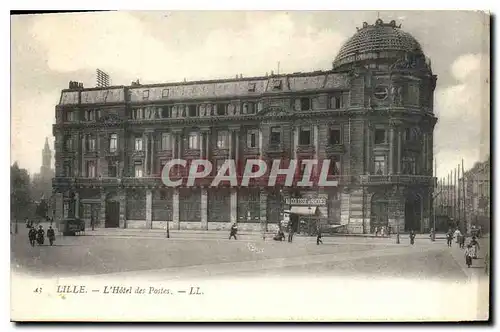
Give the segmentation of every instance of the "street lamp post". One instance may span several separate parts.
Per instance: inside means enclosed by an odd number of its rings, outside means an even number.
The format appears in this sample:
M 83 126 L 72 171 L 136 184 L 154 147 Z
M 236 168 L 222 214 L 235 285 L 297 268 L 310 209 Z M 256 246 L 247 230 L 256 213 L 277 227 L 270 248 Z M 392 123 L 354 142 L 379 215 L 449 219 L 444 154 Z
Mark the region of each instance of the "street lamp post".
M 169 229 L 169 221 L 167 221 L 167 225 L 166 236 L 168 238 L 170 238 Z

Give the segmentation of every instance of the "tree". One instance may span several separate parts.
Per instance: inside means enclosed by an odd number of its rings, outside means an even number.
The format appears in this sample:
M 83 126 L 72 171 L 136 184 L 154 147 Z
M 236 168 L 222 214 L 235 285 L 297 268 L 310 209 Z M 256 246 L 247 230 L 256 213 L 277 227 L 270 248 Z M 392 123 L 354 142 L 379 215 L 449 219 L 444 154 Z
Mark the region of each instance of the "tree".
M 18 220 L 23 219 L 30 216 L 32 208 L 31 194 L 31 188 L 29 175 L 26 169 L 20 169 L 16 161 L 11 167 L 11 193 L 10 197 L 11 203 L 11 218 Z

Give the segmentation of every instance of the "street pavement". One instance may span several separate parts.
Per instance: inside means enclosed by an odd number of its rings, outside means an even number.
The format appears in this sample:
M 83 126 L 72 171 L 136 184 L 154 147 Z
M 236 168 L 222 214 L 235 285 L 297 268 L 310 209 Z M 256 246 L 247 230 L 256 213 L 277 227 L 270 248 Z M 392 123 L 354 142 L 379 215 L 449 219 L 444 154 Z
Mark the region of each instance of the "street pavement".
M 228 240 L 228 232 L 214 231 L 207 232 L 195 231 L 172 231 L 169 239 L 163 230 L 139 230 L 105 229 L 88 230 L 84 235 L 68 237 L 58 235 L 54 246 L 29 246 L 26 227 L 21 227 L 16 234 L 11 236 L 11 266 L 14 271 L 39 276 L 73 277 L 78 276 L 139 278 L 144 277 L 166 279 L 175 279 L 187 276 L 201 276 L 205 277 L 225 275 L 244 276 L 248 277 L 317 275 L 336 276 L 360 275 L 379 278 L 390 277 L 442 280 L 461 282 L 484 276 L 484 254 L 474 262 L 473 269 L 466 268 L 462 250 L 455 245 L 449 249 L 444 240 L 431 241 L 425 236 L 417 237 L 415 245 L 410 245 L 407 235 L 401 235 L 400 244 L 396 244 L 395 238 L 347 237 L 323 237 L 323 244 L 317 246 L 315 237 L 295 236 L 293 243 L 273 241 L 270 237 L 263 239 L 262 234 L 250 233 L 239 235 L 238 240 Z M 482 254 L 489 245 L 482 239 Z

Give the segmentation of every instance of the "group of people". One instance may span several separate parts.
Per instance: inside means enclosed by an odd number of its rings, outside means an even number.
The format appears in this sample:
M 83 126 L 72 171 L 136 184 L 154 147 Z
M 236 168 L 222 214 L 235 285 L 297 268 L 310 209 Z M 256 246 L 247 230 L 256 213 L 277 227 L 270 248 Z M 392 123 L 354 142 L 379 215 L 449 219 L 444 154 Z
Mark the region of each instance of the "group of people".
M 385 227 L 387 226 L 378 227 L 378 226 L 374 228 L 374 233 L 377 238 L 379 235 L 383 237 L 392 235 L 391 234 L 391 230 L 390 227 Z
M 43 245 L 44 243 L 45 236 L 45 232 L 42 225 L 39 225 L 39 228 L 37 229 L 33 226 L 31 226 L 31 227 L 28 234 L 30 244 L 33 248 L 35 245 L 35 241 L 39 245 Z M 55 240 L 55 232 L 51 225 L 48 229 L 47 232 L 47 237 L 51 246 L 52 246 Z
M 456 239 L 456 242 L 461 249 L 465 249 L 464 254 L 467 266 L 470 268 L 473 259 L 477 259 L 478 252 L 480 249 L 479 243 L 477 240 L 475 235 L 473 235 L 469 243 L 465 245 L 466 236 L 458 229 L 453 232 L 451 227 L 446 234 L 447 243 L 448 247 L 452 246 L 453 239 Z

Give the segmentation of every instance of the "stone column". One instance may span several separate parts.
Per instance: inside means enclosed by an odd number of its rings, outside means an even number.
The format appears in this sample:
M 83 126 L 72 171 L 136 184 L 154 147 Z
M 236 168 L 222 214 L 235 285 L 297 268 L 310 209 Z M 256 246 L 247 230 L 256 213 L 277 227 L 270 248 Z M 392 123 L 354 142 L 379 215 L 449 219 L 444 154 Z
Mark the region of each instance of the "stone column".
M 265 190 L 261 190 L 260 193 L 260 217 L 261 231 L 266 233 L 267 229 L 267 200 L 268 194 Z
M 75 218 L 80 218 L 80 196 L 78 192 L 75 192 Z
M 80 177 L 84 177 L 86 172 L 85 171 L 85 164 L 84 160 L 85 160 L 84 156 L 85 152 L 85 134 L 82 134 L 81 139 L 81 150 L 80 167 Z
M 146 228 L 151 229 L 152 227 L 152 190 L 148 188 L 147 190 L 146 188 Z
M 259 156 L 261 160 L 263 156 L 263 135 L 262 130 L 263 129 L 259 128 Z
M 235 159 L 237 170 L 238 170 L 240 164 L 239 157 L 240 143 L 239 139 L 240 131 L 236 131 L 235 134 Z
M 119 227 L 122 228 L 127 228 L 126 221 L 126 189 L 124 188 L 120 188 L 118 193 L 119 199 Z
M 295 160 L 297 160 L 297 151 L 299 135 L 298 132 L 298 127 L 296 126 L 294 126 L 293 131 L 293 155 Z
M 177 143 L 177 134 L 174 132 L 172 132 L 171 135 L 171 145 L 172 155 L 172 159 L 176 159 L 177 157 L 177 151 L 176 147 Z
M 143 136 L 144 151 L 144 174 L 145 176 L 149 175 L 149 152 L 148 153 L 149 134 L 145 133 Z
M 205 148 L 205 158 L 208 159 L 210 155 L 209 151 L 210 141 L 210 131 L 205 131 L 205 137 L 206 135 L 205 143 L 206 147 Z
M 398 148 L 397 153 L 397 165 L 396 163 L 397 174 L 400 174 L 401 172 L 401 168 L 402 150 L 402 134 L 401 127 L 398 127 L 397 130 L 397 144 Z
M 63 210 L 63 194 L 61 193 L 55 193 L 55 215 L 53 216 L 54 220 L 54 223 L 55 221 L 58 228 L 59 226 L 59 222 L 57 221 L 61 221 L 63 218 L 64 213 Z
M 204 159 L 204 154 L 205 156 L 204 149 L 204 132 L 200 132 L 200 159 Z
M 236 223 L 237 221 L 237 201 L 238 203 L 237 194 L 237 189 L 235 188 L 231 188 L 230 193 L 230 219 L 231 223 Z
M 106 192 L 102 189 L 101 188 L 100 207 L 99 217 L 98 226 L 101 227 L 105 227 L 106 211 Z
M 318 160 L 319 152 L 319 127 L 318 125 L 314 125 L 313 128 L 313 134 L 314 154 L 314 159 L 317 160 Z M 318 161 L 318 165 L 316 166 L 314 166 L 312 174 L 314 178 L 317 178 L 318 176 L 318 170 L 320 166 Z
M 154 133 L 150 133 L 150 145 L 151 143 L 150 150 L 150 167 L 149 174 L 153 175 L 154 173 L 155 175 L 155 164 L 154 160 L 155 148 L 155 135 Z
M 201 229 L 206 230 L 208 230 L 208 195 L 207 188 L 202 188 L 201 191 Z
M 366 156 L 365 165 L 366 169 L 365 170 L 365 174 L 371 174 L 371 139 L 372 129 L 370 124 L 368 122 L 367 126 L 366 137 L 365 143 L 366 141 Z
M 394 160 L 394 127 L 392 123 L 389 130 L 389 153 L 388 170 L 388 174 L 391 175 L 393 174 Z
M 180 224 L 179 205 L 179 190 L 178 188 L 174 188 L 173 194 L 173 198 L 172 207 L 173 208 L 172 215 L 172 220 L 175 225 L 176 222 L 179 230 L 180 228 Z
M 233 158 L 233 131 L 235 130 L 231 129 L 230 129 L 228 133 L 228 158 L 231 159 Z

